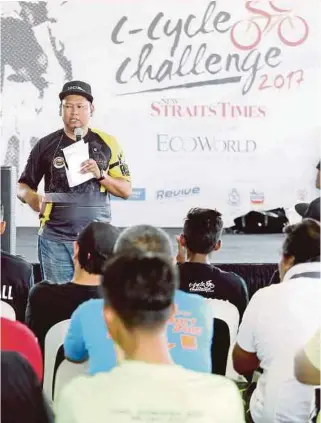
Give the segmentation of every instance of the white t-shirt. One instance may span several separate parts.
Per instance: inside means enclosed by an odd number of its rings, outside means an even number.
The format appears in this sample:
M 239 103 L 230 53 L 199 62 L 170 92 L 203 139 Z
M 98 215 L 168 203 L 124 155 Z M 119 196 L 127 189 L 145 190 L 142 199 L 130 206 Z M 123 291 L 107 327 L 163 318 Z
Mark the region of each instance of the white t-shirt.
M 221 376 L 194 372 L 175 365 L 148 364 L 143 362 L 133 361 L 123 361 L 120 365 L 109 372 L 99 373 L 94 376 L 83 376 L 74 380 L 63 389 L 55 405 L 56 413 L 56 423 L 166 423 L 244 423 L 244 412 L 241 398 L 235 383 Z
M 294 357 L 296 353 L 313 335 L 320 325 L 321 313 L 320 301 L 321 293 L 321 280 L 307 277 L 298 277 L 301 273 L 312 272 L 320 272 L 320 263 L 306 263 L 295 266 L 288 271 L 282 283 L 261 289 L 253 296 L 245 312 L 239 331 L 237 342 L 243 350 L 257 354 L 263 373 L 252 396 L 250 406 L 251 414 L 255 423 L 280 423 L 302 423 L 306 423 L 311 410 L 311 402 L 313 398 L 313 387 L 303 385 L 296 380 L 294 374 Z M 274 415 L 273 420 L 268 420 L 262 416 L 270 415 L 272 406 Z

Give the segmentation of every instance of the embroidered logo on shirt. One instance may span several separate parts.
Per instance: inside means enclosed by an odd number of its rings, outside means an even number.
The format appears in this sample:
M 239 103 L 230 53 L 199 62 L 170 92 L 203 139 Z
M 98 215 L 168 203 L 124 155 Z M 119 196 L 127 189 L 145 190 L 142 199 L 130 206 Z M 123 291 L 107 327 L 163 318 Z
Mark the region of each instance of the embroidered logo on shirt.
M 189 283 L 189 288 L 190 292 L 214 292 L 215 285 L 213 284 L 211 280 L 207 280 L 209 281 L 205 281 Z
M 56 157 L 53 161 L 53 166 L 58 169 L 63 168 L 65 166 L 65 162 L 63 157 Z

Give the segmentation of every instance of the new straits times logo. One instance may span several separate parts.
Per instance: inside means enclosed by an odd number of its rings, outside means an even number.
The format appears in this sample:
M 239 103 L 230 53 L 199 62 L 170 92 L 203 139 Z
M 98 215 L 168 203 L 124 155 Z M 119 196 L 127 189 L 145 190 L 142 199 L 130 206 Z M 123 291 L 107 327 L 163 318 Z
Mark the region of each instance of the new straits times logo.
M 169 152 L 176 153 L 210 152 L 217 153 L 252 153 L 256 151 L 257 147 L 257 143 L 253 140 L 225 140 L 217 139 L 213 136 L 172 136 L 168 134 L 157 134 L 157 151 L 163 153 Z

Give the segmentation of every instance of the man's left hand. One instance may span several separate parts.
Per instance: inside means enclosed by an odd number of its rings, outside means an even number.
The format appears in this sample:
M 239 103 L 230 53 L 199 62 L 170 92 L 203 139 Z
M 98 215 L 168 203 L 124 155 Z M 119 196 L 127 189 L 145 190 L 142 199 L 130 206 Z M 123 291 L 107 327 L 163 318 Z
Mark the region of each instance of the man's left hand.
M 81 164 L 81 170 L 80 168 L 81 173 L 87 173 L 91 172 L 97 179 L 100 178 L 101 174 L 100 170 L 96 161 L 92 159 L 89 159 L 87 160 Z

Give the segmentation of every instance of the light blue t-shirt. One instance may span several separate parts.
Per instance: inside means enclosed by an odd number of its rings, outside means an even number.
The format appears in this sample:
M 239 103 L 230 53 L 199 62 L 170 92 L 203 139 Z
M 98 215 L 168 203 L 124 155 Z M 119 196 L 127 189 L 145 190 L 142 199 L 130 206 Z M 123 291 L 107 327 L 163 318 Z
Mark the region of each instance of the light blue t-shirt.
M 209 302 L 201 296 L 176 290 L 175 297 L 176 314 L 169 320 L 167 329 L 168 345 L 173 361 L 177 364 L 191 370 L 210 373 L 212 368 L 211 355 L 211 347 L 213 335 L 213 317 Z M 82 361 L 89 358 L 89 374 L 107 371 L 114 367 L 117 362 L 114 344 L 108 333 L 103 316 L 103 299 L 94 299 L 81 304 L 72 315 L 69 329 L 64 344 L 65 356 L 73 361 Z

